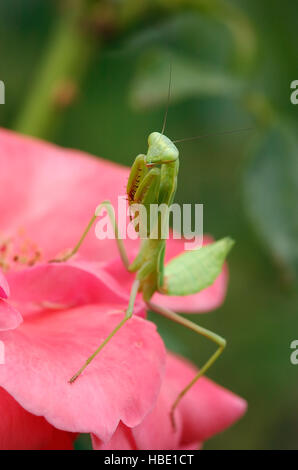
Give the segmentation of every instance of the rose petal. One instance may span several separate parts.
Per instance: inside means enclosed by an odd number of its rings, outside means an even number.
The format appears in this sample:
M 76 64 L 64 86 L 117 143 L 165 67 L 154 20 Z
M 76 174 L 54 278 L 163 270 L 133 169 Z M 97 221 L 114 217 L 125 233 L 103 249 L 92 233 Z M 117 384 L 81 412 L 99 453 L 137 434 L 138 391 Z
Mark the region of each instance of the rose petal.
M 11 300 L 21 311 L 23 315 L 28 315 L 34 313 L 38 313 L 46 309 L 59 310 L 94 303 L 109 303 L 115 305 L 127 306 L 129 301 L 129 291 L 125 289 L 118 283 L 103 269 L 99 263 L 92 263 L 84 261 L 73 261 L 75 262 L 61 263 L 40 264 L 30 268 L 26 268 L 21 271 L 12 271 L 7 274 L 11 287 Z M 134 310 L 134 314 L 144 314 L 144 303 L 137 300 Z M 121 264 L 121 260 L 117 258 L 116 262 L 119 267 Z M 131 280 L 131 274 L 126 271 L 126 275 Z
M 4 331 L 14 329 L 18 327 L 22 322 L 23 320 L 21 314 L 14 308 L 8 303 L 4 300 L 0 299 L 0 331 Z
M 177 411 L 179 411 L 183 420 L 183 432 L 182 439 L 183 443 L 193 442 L 196 436 L 198 442 L 206 440 L 230 426 L 244 414 L 247 406 L 246 401 L 228 390 L 216 384 L 212 381 L 205 377 L 201 377 L 198 381 L 187 393 L 178 406 Z M 166 379 L 170 387 L 175 390 L 177 395 L 191 380 L 197 371 L 188 361 L 170 354 L 167 359 L 167 368 Z
M 52 312 L 28 318 L 20 328 L 9 333 L 0 333 L 0 340 L 5 341 L 6 355 L 6 364 L 0 367 L 0 383 L 28 412 L 44 416 L 48 422 L 59 429 L 75 432 L 92 432 L 105 441 L 110 439 L 121 419 L 128 426 L 133 427 L 140 423 L 155 403 L 159 390 L 163 374 L 165 358 L 165 350 L 161 339 L 157 333 L 155 325 L 141 318 L 134 316 L 123 326 L 73 385 L 67 382 L 70 378 L 123 318 L 123 312 L 117 312 L 109 305 L 105 306 L 101 304 L 82 307 L 62 312 Z
M 183 423 L 180 411 L 175 415 L 175 423 L 176 429 L 173 428 L 170 417 L 171 408 L 175 398 L 176 398 L 175 393 L 168 385 L 165 378 L 161 392 L 156 405 L 153 410 L 144 420 L 141 424 L 132 430 L 135 441 L 138 449 L 153 450 L 174 450 L 179 448 L 181 440 L 181 436 L 183 431 Z
M 169 450 L 173 449 L 186 448 L 190 445 L 194 447 L 194 441 L 198 443 L 207 439 L 230 426 L 245 412 L 246 404 L 244 400 L 214 383 L 205 377 L 201 378 L 187 393 L 178 406 L 175 412 L 176 431 L 174 432 L 170 418 L 170 412 L 173 404 L 179 393 L 189 383 L 196 373 L 196 369 L 183 359 L 168 353 L 167 360 L 166 374 L 157 404 L 141 424 L 131 431 L 138 449 L 164 449 Z
M 129 428 L 122 423 L 120 423 L 112 437 L 110 441 L 106 443 L 97 438 L 97 436 L 93 434 L 91 436 L 92 442 L 92 446 L 94 450 L 137 450 L 136 444 L 133 437 L 131 428 Z
M 42 417 L 35 416 L 25 410 L 2 388 L 0 388 L 0 413 L 1 417 L 0 424 L 0 450 L 69 450 L 73 449 L 73 441 L 77 435 L 55 429 Z
M 200 443 L 194 442 L 192 443 L 183 445 L 176 450 L 184 450 L 188 451 L 195 450 L 200 450 L 202 448 L 202 444 Z
M 187 393 L 182 399 L 175 412 L 175 418 L 176 430 L 174 431 L 170 417 L 170 412 L 173 404 L 179 393 L 195 376 L 196 370 L 190 363 L 172 354 L 167 354 L 167 360 L 166 373 L 156 405 L 153 409 L 138 426 L 130 429 L 120 423 L 110 442 L 104 443 L 94 436 L 92 440 L 94 450 L 191 450 L 200 449 L 202 441 L 227 428 L 244 414 L 246 407 L 246 401 L 204 377 L 200 379 Z

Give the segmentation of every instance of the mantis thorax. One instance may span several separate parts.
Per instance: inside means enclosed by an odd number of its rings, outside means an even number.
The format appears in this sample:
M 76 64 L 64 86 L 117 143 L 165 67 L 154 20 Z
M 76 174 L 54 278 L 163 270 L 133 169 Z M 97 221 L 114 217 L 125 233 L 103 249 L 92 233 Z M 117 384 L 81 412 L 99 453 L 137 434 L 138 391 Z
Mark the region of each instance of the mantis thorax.
M 160 289 L 163 281 L 163 260 L 165 248 L 165 240 L 161 238 L 151 239 L 150 236 L 153 229 L 150 218 L 150 209 L 153 204 L 158 205 L 165 204 L 169 207 L 174 199 L 177 183 L 177 178 L 179 166 L 179 151 L 171 140 L 164 135 L 158 132 L 152 132 L 148 138 L 148 151 L 146 155 L 141 154 L 137 156 L 131 170 L 128 182 L 127 189 L 128 200 L 130 205 L 137 204 L 142 204 L 145 208 L 148 214 L 146 218 L 147 226 L 147 239 L 143 240 L 139 253 L 135 260 L 129 268 L 130 271 L 137 272 L 137 277 L 140 281 L 140 286 L 145 299 L 149 300 L 151 296 L 155 291 Z M 136 230 L 141 232 L 140 227 L 137 225 Z M 160 223 L 160 217 L 159 217 L 156 223 Z

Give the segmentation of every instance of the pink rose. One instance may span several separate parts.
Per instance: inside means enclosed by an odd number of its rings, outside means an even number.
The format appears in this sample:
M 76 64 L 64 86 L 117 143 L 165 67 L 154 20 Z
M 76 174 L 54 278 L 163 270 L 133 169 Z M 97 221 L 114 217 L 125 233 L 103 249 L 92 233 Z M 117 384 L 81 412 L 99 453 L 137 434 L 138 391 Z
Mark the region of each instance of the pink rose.
M 95 448 L 157 448 L 171 449 L 192 447 L 238 420 L 245 410 L 245 402 L 229 392 L 202 378 L 181 402 L 177 410 L 179 425 L 175 433 L 171 427 L 169 416 L 169 402 L 194 372 L 189 365 L 167 354 L 154 324 L 146 320 L 145 304 L 139 295 L 132 317 L 74 384 L 70 385 L 68 380 L 120 320 L 128 304 L 129 292 L 134 276 L 126 272 L 122 266 L 114 239 L 99 241 L 92 230 L 82 246 L 79 255 L 66 263 L 49 264 L 48 260 L 76 243 L 95 208 L 102 200 L 109 199 L 115 205 L 118 194 L 124 193 L 129 169 L 100 159 L 95 159 L 78 151 L 68 150 L 0 130 L 0 265 L 4 269 L 0 274 L 0 340 L 5 348 L 5 364 L 0 365 L 0 449 L 69 449 L 78 433 L 92 433 Z M 176 310 L 192 312 L 207 311 L 220 305 L 225 295 L 228 274 L 224 270 L 211 287 L 195 295 L 184 298 L 169 298 L 156 294 L 153 300 Z M 170 240 L 167 255 L 171 257 L 183 250 L 183 242 Z M 128 255 L 133 256 L 137 249 L 137 242 L 127 241 Z M 161 432 L 156 431 L 156 420 L 159 420 Z

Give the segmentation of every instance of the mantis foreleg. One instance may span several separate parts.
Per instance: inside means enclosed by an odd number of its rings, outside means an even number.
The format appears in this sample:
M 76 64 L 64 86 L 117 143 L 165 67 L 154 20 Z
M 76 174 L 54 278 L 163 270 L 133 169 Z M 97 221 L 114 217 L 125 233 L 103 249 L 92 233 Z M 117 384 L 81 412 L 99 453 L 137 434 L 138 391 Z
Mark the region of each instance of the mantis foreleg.
M 137 295 L 140 283 L 138 280 L 135 280 L 132 286 L 128 307 L 126 311 L 123 319 L 114 329 L 89 358 L 88 358 L 84 364 L 68 382 L 73 383 L 77 379 L 90 363 L 104 347 L 113 337 L 122 326 L 132 317 L 135 300 Z
M 100 213 L 103 208 L 105 208 L 112 224 L 115 235 L 116 242 L 118 247 L 121 259 L 127 270 L 129 263 L 128 258 L 123 241 L 123 240 L 119 238 L 119 234 L 117 222 L 116 223 L 113 206 L 110 201 L 103 201 L 96 209 L 94 214 L 91 218 L 84 231 L 81 237 L 73 249 L 64 255 L 55 259 L 54 259 L 49 262 L 65 262 L 77 253 L 82 244 L 93 225 Z
M 190 388 L 196 383 L 199 378 L 203 376 L 206 372 L 212 365 L 220 355 L 224 349 L 226 345 L 226 340 L 220 336 L 214 333 L 209 330 L 204 328 L 177 314 L 166 308 L 159 306 L 152 302 L 148 302 L 147 304 L 149 308 L 155 312 L 160 314 L 168 318 L 173 321 L 182 325 L 211 340 L 216 343 L 219 347 L 215 352 L 203 366 L 200 370 L 195 376 L 179 394 L 173 404 L 171 410 L 171 419 L 174 429 L 175 425 L 174 413 L 180 401 Z

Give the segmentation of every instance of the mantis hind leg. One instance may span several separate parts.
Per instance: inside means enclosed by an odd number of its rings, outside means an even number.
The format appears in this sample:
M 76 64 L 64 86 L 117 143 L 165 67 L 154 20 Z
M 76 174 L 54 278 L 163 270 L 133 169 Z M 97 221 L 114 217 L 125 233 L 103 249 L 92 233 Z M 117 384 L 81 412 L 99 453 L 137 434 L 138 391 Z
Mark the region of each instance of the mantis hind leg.
M 132 286 L 128 307 L 123 318 L 107 337 L 94 352 L 86 361 L 82 367 L 73 375 L 69 381 L 69 383 L 73 383 L 81 374 L 99 353 L 113 337 L 122 326 L 132 317 L 135 301 L 139 288 L 140 282 L 137 280 L 135 280 Z
M 117 244 L 121 259 L 125 267 L 128 268 L 129 262 L 123 241 L 119 236 L 118 226 L 116 221 L 113 207 L 110 201 L 107 200 L 102 202 L 96 209 L 79 240 L 73 249 L 69 251 L 64 255 L 55 259 L 49 261 L 52 263 L 57 262 L 65 262 L 77 253 L 82 244 L 93 225 L 97 218 L 100 214 L 102 209 L 106 209 L 107 212 L 113 227 Z
M 209 359 L 202 367 L 199 371 L 194 377 L 185 387 L 178 395 L 173 404 L 171 410 L 171 419 L 174 429 L 175 427 L 175 419 L 174 414 L 177 407 L 183 397 L 190 389 L 207 371 L 213 364 L 223 351 L 226 345 L 226 340 L 220 336 L 214 333 L 209 330 L 204 328 L 177 314 L 168 309 L 157 305 L 149 301 L 147 304 L 149 308 L 155 312 L 160 314 L 175 322 L 180 324 L 211 340 L 217 344 L 218 348 L 215 352 Z

